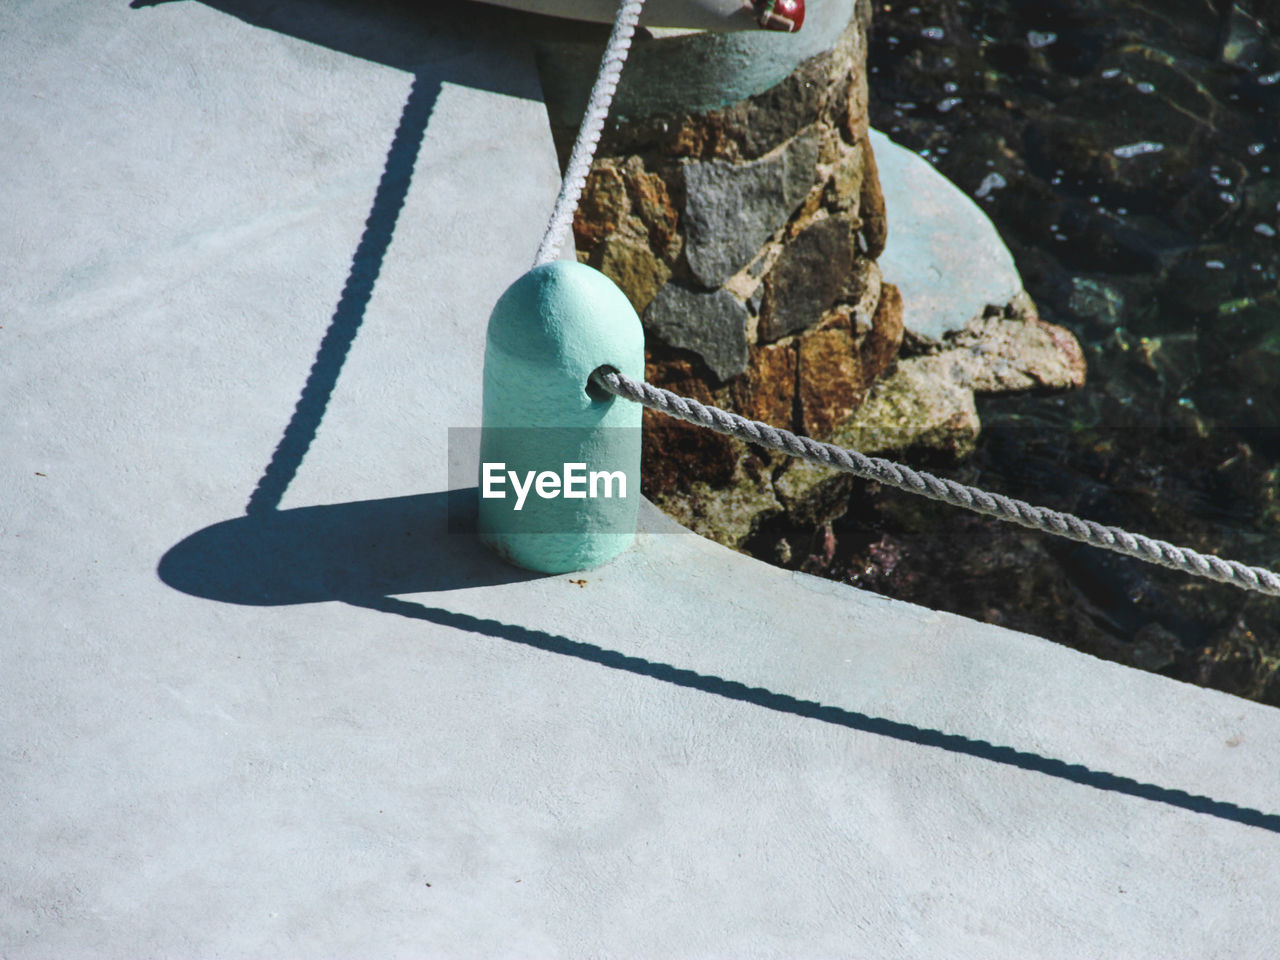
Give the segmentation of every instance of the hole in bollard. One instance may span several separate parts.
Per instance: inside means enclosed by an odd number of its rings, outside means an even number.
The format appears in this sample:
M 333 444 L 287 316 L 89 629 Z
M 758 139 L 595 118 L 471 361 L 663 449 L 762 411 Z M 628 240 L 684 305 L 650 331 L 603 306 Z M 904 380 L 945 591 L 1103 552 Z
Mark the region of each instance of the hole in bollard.
M 598 403 L 612 400 L 615 396 L 595 381 L 598 374 L 618 372 L 612 365 L 601 365 L 595 369 L 589 377 L 584 390 L 592 400 Z

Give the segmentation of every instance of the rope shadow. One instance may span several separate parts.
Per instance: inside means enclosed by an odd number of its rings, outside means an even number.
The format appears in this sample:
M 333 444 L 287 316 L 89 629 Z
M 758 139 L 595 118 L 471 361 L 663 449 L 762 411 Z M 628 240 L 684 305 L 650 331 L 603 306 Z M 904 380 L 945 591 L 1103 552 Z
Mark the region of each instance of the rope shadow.
M 390 148 L 374 200 L 339 300 L 289 422 L 246 506 L 246 513 L 252 515 L 276 510 L 315 438 L 343 366 L 363 320 L 408 193 L 421 145 L 441 88 L 440 78 L 419 73 L 415 77 Z
M 499 586 L 543 577 L 502 562 L 480 544 L 474 533 L 478 490 L 471 488 L 414 496 L 300 508 L 232 518 L 191 534 L 164 554 L 156 573 L 171 588 L 197 597 L 241 605 L 274 606 L 333 601 L 491 637 L 757 707 L 1034 772 L 1065 781 L 1280 833 L 1280 816 L 1005 746 L 824 704 L 653 661 L 543 631 L 396 598 L 393 594 L 432 593 L 481 586 Z
M 549 653 L 553 653 L 773 711 L 811 719 L 849 729 L 1014 767 L 1084 786 L 1153 802 L 1280 834 L 1280 816 L 1180 790 L 1160 786 L 1017 749 L 819 703 L 653 661 L 530 628 L 472 616 L 390 597 L 350 597 L 341 598 L 351 605 L 502 639 Z
M 538 18 L 520 12 L 471 3 L 457 9 L 405 0 L 203 0 L 203 5 L 253 26 L 413 74 L 414 79 L 390 148 L 375 197 L 345 283 L 288 425 L 247 502 L 246 514 L 256 515 L 276 510 L 313 443 L 344 364 L 360 328 L 405 201 L 429 122 L 444 82 L 519 98 L 541 100 L 541 90 L 522 65 L 502 52 Z M 166 5 L 172 0 L 130 0 L 130 9 L 141 10 Z M 481 45 L 498 52 L 483 61 L 463 55 Z
M 204 599 L 249 606 L 282 606 L 335 601 L 355 596 L 442 592 L 479 586 L 497 586 L 544 577 L 502 562 L 475 537 L 478 492 L 475 487 L 418 495 L 279 510 L 267 510 L 222 521 L 191 534 L 165 552 L 156 569 L 160 580 L 175 590 Z

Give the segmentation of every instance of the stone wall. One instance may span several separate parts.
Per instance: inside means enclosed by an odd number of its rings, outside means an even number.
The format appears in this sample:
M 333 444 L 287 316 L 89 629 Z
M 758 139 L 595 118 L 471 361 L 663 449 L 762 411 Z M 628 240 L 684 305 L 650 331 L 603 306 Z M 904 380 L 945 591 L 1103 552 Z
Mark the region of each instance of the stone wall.
M 924 450 L 932 457 L 961 458 L 972 452 L 980 427 L 974 395 L 1081 386 L 1085 373 L 1084 355 L 1070 332 L 1041 321 L 1009 262 L 1014 283 L 1000 293 L 968 288 L 963 273 L 1008 252 L 983 217 L 982 242 L 958 238 L 941 266 L 930 259 L 944 226 L 917 222 L 921 203 L 933 218 L 954 226 L 972 204 L 916 156 L 909 159 L 925 172 L 908 174 L 901 148 L 869 136 L 866 43 L 870 4 L 845 3 L 846 30 L 831 30 L 832 48 L 805 61 L 770 89 L 717 109 L 656 112 L 651 104 L 679 99 L 679 66 L 697 60 L 699 43 L 729 74 L 746 47 L 728 55 L 717 38 L 683 38 L 686 46 L 666 48 L 662 39 L 642 39 L 632 89 L 620 88 L 619 99 L 642 115 L 607 127 L 574 224 L 578 258 L 612 277 L 631 299 L 645 326 L 648 381 L 674 391 L 794 431 L 874 454 Z M 731 546 L 748 549 L 763 528 L 822 526 L 846 511 L 853 479 L 646 410 L 643 474 L 644 494 L 691 529 Z M 585 98 L 584 82 L 598 61 L 598 49 L 561 42 L 545 55 L 544 86 L 557 92 L 551 122 L 564 155 L 576 132 L 571 104 Z M 872 142 L 886 148 L 886 185 L 908 227 L 886 259 L 908 292 L 907 300 L 877 265 L 888 235 L 885 200 Z M 932 333 L 941 302 L 972 317 Z M 917 274 L 923 261 L 941 290 L 922 292 Z M 927 258 L 901 260 L 914 238 Z
M 887 238 L 885 212 L 873 153 L 867 140 L 866 15 L 854 18 L 834 49 L 808 61 L 772 90 L 710 113 L 659 116 L 613 125 L 605 135 L 574 225 L 579 259 L 607 273 L 627 293 L 645 323 L 648 381 L 775 425 L 825 439 L 858 409 L 871 386 L 895 359 L 903 337 L 901 298 L 893 285 L 883 281 L 876 260 Z M 846 479 L 793 469 L 788 460 L 646 410 L 643 476 L 646 495 L 695 530 L 737 547 L 763 518 L 784 510 L 808 512 L 836 509 Z

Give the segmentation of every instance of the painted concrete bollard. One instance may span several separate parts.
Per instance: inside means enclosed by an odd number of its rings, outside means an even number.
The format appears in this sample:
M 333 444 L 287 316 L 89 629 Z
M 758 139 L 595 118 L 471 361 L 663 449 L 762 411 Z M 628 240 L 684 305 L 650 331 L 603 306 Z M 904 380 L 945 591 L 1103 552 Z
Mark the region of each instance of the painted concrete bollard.
M 641 323 L 629 301 L 611 280 L 588 266 L 570 261 L 555 261 L 532 269 L 509 287 L 492 310 L 486 341 L 480 457 L 478 529 L 481 537 L 497 554 L 522 567 L 546 573 L 562 573 L 598 566 L 616 556 L 633 543 L 640 492 L 641 407 L 589 386 L 591 373 L 604 365 L 639 380 L 644 376 L 644 339 Z

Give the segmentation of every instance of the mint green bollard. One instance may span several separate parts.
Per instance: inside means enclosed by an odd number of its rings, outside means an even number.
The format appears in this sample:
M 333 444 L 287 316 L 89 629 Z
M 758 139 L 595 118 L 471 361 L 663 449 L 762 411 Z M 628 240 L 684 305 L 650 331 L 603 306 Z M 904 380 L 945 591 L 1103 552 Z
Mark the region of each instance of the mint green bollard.
M 590 374 L 603 365 L 640 380 L 644 374 L 644 339 L 640 320 L 627 298 L 612 281 L 591 267 L 570 261 L 555 261 L 532 269 L 506 290 L 491 313 L 486 340 L 480 456 L 478 529 L 482 540 L 501 556 L 518 566 L 550 574 L 587 569 L 611 560 L 633 543 L 640 492 L 641 406 L 588 388 Z

